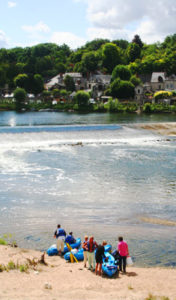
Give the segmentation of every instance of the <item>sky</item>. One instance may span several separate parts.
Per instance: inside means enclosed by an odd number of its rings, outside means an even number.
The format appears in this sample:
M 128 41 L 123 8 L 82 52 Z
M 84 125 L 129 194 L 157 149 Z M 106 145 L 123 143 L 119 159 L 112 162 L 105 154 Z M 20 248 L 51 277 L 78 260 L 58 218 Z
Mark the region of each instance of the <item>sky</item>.
M 139 34 L 143 42 L 148 43 L 153 43 L 158 41 L 162 42 L 166 36 L 176 33 L 176 0 L 10 0 L 0 0 L 0 48 L 6 48 L 23 47 L 35 45 L 41 43 L 51 42 L 60 45 L 64 43 L 68 45 L 71 49 L 75 49 L 83 45 L 88 41 L 98 38 L 106 38 L 111 40 L 120 39 L 124 39 L 131 41 L 135 34 Z

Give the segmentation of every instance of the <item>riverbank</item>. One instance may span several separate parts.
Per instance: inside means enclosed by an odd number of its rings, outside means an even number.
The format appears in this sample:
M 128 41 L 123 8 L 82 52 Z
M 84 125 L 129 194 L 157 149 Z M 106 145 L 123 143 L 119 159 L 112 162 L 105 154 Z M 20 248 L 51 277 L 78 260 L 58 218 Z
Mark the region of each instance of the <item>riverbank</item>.
M 175 136 L 176 134 L 176 122 L 171 122 L 169 123 L 155 123 L 139 124 L 135 125 L 135 127 L 152 131 L 162 135 L 169 136 Z
M 100 277 L 84 268 L 82 262 L 73 264 L 64 262 L 66 261 L 58 256 L 50 257 L 46 256 L 45 260 L 47 265 L 37 263 L 41 258 L 42 252 L 27 249 L 13 248 L 9 246 L 0 246 L 0 265 L 8 265 L 10 261 L 15 264 L 21 265 L 29 264 L 30 266 L 26 272 L 22 272 L 18 269 L 0 272 L 0 284 L 1 282 L 0 297 L 1 300 L 10 299 L 17 300 L 33 300 L 40 299 L 44 300 L 65 299 L 74 299 L 78 300 L 87 299 L 130 299 L 140 300 L 149 299 L 166 299 L 161 297 L 168 297 L 167 299 L 175 300 L 176 292 L 175 284 L 176 276 L 176 269 L 154 268 L 141 268 L 131 267 L 127 269 L 127 275 L 120 274 L 119 278 L 114 278 L 110 279 L 104 276 Z M 158 298 L 149 298 L 150 293 Z

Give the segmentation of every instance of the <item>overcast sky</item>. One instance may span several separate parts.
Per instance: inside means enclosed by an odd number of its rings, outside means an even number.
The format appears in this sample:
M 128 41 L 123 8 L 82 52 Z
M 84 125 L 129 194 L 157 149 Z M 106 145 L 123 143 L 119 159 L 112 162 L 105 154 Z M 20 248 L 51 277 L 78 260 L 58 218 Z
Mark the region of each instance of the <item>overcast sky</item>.
M 13 0 L 15 1 L 0 0 L 0 47 L 13 48 L 11 47 L 21 46 L 23 47 L 45 42 L 52 42 L 60 45 L 64 43 L 68 44 L 72 49 L 76 48 L 95 38 L 121 39 L 131 40 L 135 34 L 139 34 L 142 40 L 147 43 L 162 41 L 168 35 L 176 33 L 176 0 L 48 0 Z

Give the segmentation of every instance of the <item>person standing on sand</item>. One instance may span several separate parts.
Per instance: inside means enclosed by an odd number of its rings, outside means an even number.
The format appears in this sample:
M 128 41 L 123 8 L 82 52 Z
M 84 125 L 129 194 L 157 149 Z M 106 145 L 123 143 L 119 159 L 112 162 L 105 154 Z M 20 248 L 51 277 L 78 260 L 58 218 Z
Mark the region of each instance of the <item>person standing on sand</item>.
M 64 245 L 66 234 L 65 230 L 61 228 L 61 226 L 59 223 L 57 226 L 57 230 L 55 231 L 54 236 L 57 240 L 57 248 L 59 255 L 63 254 L 64 249 Z
M 124 240 L 123 242 L 123 237 L 120 237 L 118 238 L 119 242 L 117 246 L 117 249 L 119 253 L 119 269 L 122 273 L 122 269 L 123 267 L 123 272 L 126 273 L 126 260 L 128 255 L 129 255 L 128 245 Z
M 82 245 L 84 258 L 84 268 L 86 268 L 88 254 L 87 247 L 88 240 L 88 236 L 85 236 L 84 239 L 85 239 Z
M 97 275 L 97 272 L 98 270 L 100 277 L 102 273 L 102 269 L 103 257 L 105 257 L 104 253 L 105 251 L 105 250 L 104 246 L 108 244 L 107 243 L 106 241 L 103 241 L 102 245 L 98 245 L 98 247 L 97 247 L 95 256 L 96 262 L 95 274 Z
M 90 270 L 92 269 L 94 272 L 95 268 L 95 254 L 94 252 L 95 250 L 98 246 L 96 242 L 95 240 L 94 242 L 94 238 L 95 237 L 91 236 L 87 244 L 88 257 L 89 269 Z
M 69 236 L 68 234 L 65 240 L 65 243 L 68 243 L 70 245 L 76 243 L 76 240 L 73 235 L 73 232 L 69 232 Z

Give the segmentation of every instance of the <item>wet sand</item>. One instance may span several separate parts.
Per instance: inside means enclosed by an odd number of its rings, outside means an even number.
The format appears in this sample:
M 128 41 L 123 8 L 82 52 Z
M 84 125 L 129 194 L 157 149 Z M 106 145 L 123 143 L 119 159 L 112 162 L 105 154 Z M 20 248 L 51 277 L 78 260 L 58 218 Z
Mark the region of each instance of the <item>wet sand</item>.
M 168 123 L 149 123 L 139 124 L 134 127 L 136 127 L 144 129 L 153 131 L 154 132 L 158 133 L 162 135 L 169 136 L 175 136 L 176 134 L 176 122 L 172 122 Z

